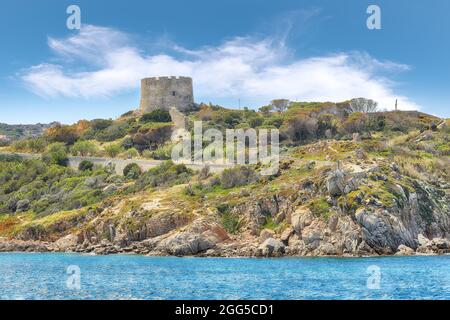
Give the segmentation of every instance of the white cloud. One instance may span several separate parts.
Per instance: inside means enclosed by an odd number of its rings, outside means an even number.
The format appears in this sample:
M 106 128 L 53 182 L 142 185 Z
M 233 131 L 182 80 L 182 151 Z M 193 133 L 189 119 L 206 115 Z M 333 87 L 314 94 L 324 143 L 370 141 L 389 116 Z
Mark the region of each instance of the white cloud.
M 88 98 L 102 96 L 110 96 L 128 90 L 135 90 L 139 88 L 141 78 L 153 76 L 174 75 L 193 76 L 196 97 L 213 102 L 218 99 L 242 99 L 253 106 L 258 106 L 275 98 L 284 98 L 303 101 L 341 101 L 355 97 L 366 97 L 378 101 L 381 107 L 390 108 L 398 97 L 400 106 L 405 109 L 419 109 L 417 105 L 406 97 L 394 94 L 394 83 L 382 75 L 392 71 L 407 71 L 409 66 L 376 60 L 367 54 L 357 52 L 341 53 L 325 56 L 300 59 L 294 58 L 284 41 L 269 38 L 263 39 L 256 39 L 248 37 L 238 37 L 224 42 L 220 45 L 191 50 L 172 44 L 165 54 L 145 55 L 138 46 L 132 44 L 129 36 L 115 29 L 89 25 L 85 25 L 79 33 L 65 39 L 49 38 L 49 46 L 62 61 L 57 64 L 42 63 L 25 71 L 22 78 L 31 89 L 38 94 L 50 97 L 62 96 Z M 84 65 L 89 70 L 70 69 L 73 63 Z

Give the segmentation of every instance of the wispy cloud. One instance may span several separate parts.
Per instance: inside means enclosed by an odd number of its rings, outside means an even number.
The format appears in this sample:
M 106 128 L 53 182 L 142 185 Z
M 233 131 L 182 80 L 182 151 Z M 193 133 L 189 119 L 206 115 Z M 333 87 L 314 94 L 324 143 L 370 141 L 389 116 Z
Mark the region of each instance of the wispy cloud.
M 397 96 L 394 91 L 394 82 L 389 79 L 389 72 L 408 71 L 408 66 L 388 61 L 380 61 L 364 53 L 356 52 L 339 53 L 323 56 L 297 59 L 284 40 L 273 38 L 258 39 L 250 37 L 239 37 L 226 41 L 219 45 L 192 49 L 185 48 L 173 43 L 166 47 L 165 53 L 149 55 L 132 43 L 129 36 L 115 29 L 89 25 L 85 25 L 79 33 L 64 39 L 49 38 L 48 43 L 56 56 L 60 58 L 59 63 L 43 63 L 29 68 L 21 76 L 24 82 L 37 94 L 49 97 L 63 96 L 88 98 L 102 96 L 111 96 L 126 91 L 138 89 L 142 77 L 169 75 L 185 75 L 193 77 L 196 96 L 206 100 L 242 98 L 256 106 L 275 98 L 283 98 L 306 101 L 340 101 L 360 96 L 377 100 L 382 107 L 391 108 L 397 98 L 404 109 L 418 109 L 418 105 L 403 96 Z M 84 66 L 85 70 L 73 68 L 74 62 Z

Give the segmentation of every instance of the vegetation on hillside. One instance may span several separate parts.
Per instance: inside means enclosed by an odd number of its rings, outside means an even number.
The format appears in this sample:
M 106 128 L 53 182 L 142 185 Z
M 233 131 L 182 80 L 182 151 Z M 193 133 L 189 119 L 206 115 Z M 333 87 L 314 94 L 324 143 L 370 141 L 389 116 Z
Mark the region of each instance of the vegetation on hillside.
M 274 220 L 271 210 L 259 202 L 261 198 L 276 199 L 300 194 L 302 200 L 293 204 L 308 209 L 314 217 L 329 221 L 338 209 L 350 215 L 369 204 L 387 207 L 404 205 L 403 193 L 421 189 L 421 183 L 425 182 L 431 185 L 444 185 L 450 181 L 450 140 L 449 123 L 444 123 L 438 118 L 418 112 L 374 112 L 372 101 L 365 105 L 359 100 L 340 103 L 289 103 L 281 99 L 258 110 L 232 110 L 205 104 L 187 114 L 189 131 L 193 129 L 194 121 L 203 120 L 203 129 L 214 128 L 222 131 L 235 128 L 279 128 L 282 148 L 280 171 L 277 175 L 267 177 L 259 175 L 260 165 L 234 167 L 213 175 L 207 168 L 197 173 L 183 165 L 168 161 L 144 173 L 137 165 L 131 164 L 125 168 L 123 177 L 117 176 L 110 167 L 100 168 L 87 161 L 81 163 L 78 171 L 65 167 L 68 156 L 145 157 L 164 160 L 170 159 L 172 124 L 166 113 L 160 110 L 140 117 L 128 112 L 116 120 L 104 120 L 80 121 L 73 125 L 55 125 L 39 137 L 17 141 L 10 145 L 8 150 L 43 154 L 41 159 L 25 160 L 11 156 L 0 156 L 0 235 L 22 234 L 30 223 L 45 225 L 90 212 L 87 219 L 92 219 L 97 212 L 124 202 L 121 209 L 130 213 L 130 221 L 144 202 L 158 197 L 171 200 L 176 210 L 198 210 L 202 214 L 216 212 L 223 227 L 231 234 L 238 234 L 245 225 L 243 218 L 235 209 L 256 201 L 264 218 L 258 221 L 259 228 L 281 233 L 286 227 L 286 222 Z M 336 196 L 336 206 L 324 191 L 324 182 L 336 166 L 337 161 L 344 161 L 356 171 L 364 167 L 370 172 L 363 184 L 356 186 L 350 191 Z

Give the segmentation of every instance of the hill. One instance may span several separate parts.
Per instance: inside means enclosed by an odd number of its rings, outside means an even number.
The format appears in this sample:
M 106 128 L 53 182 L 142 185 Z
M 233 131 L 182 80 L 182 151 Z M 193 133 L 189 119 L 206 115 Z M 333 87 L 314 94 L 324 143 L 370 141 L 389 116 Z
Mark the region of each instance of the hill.
M 44 130 L 45 130 L 52 126 L 52 124 L 43 124 L 21 125 L 12 125 L 0 123 L 0 140 L 7 141 L 17 140 L 22 139 L 37 137 L 43 134 Z
M 203 129 L 214 128 L 224 131 L 231 128 L 279 128 L 282 149 L 280 171 L 274 176 L 261 176 L 261 165 L 238 166 L 213 175 L 207 169 L 197 172 L 170 161 L 146 172 L 130 166 L 124 176 L 117 176 L 111 168 L 87 167 L 77 171 L 65 167 L 62 159 L 78 145 L 88 142 L 97 147 L 94 152 L 105 152 L 106 146 L 117 145 L 122 149 L 115 155 L 122 156 L 134 148 L 133 157 L 168 158 L 172 146 L 169 138 L 173 124 L 162 113 L 136 117 L 131 112 L 115 120 L 81 121 L 71 126 L 59 126 L 46 131 L 40 139 L 43 159 L 23 159 L 7 155 L 0 159 L 0 234 L 0 250 L 38 250 L 93 252 L 99 254 L 126 252 L 156 255 L 205 255 L 209 256 L 352 255 L 445 253 L 450 251 L 450 121 L 418 112 L 353 112 L 347 103 L 295 103 L 284 109 L 263 106 L 260 111 L 246 110 L 231 110 L 212 105 L 203 105 L 186 115 L 187 129 L 192 130 L 194 121 L 203 120 Z M 23 150 L 31 150 L 37 139 L 27 140 Z

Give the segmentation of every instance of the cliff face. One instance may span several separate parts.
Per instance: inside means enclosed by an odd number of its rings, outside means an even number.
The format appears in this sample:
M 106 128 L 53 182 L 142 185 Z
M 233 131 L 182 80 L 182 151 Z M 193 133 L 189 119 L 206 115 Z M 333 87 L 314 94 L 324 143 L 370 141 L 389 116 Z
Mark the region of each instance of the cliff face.
M 306 147 L 306 151 L 345 147 L 350 151 L 340 160 L 307 160 L 294 157 L 288 158 L 281 163 L 282 171 L 279 176 L 271 181 L 235 188 L 227 192 L 210 192 L 202 195 L 186 194 L 187 185 L 181 185 L 162 190 L 141 192 L 132 196 L 106 202 L 99 206 L 75 213 L 70 218 L 64 215 L 59 219 L 45 224 L 45 229 L 31 223 L 13 237 L 26 242 L 8 241 L 0 245 L 0 250 L 42 250 L 92 252 L 100 254 L 128 252 L 155 255 L 257 256 L 280 256 L 287 255 L 310 256 L 343 256 L 444 253 L 450 252 L 450 202 L 449 181 L 444 179 L 420 180 L 409 177 L 400 165 L 383 158 L 368 159 L 360 156 L 362 152 L 355 143 L 320 142 Z

